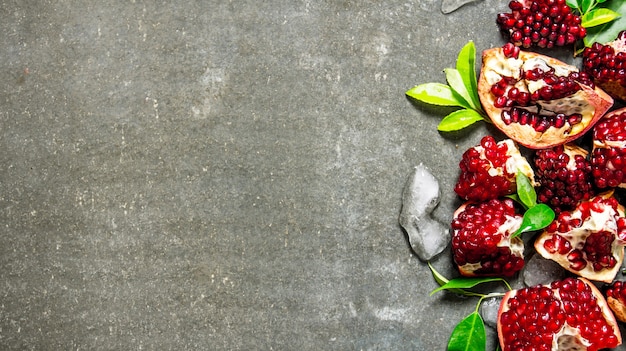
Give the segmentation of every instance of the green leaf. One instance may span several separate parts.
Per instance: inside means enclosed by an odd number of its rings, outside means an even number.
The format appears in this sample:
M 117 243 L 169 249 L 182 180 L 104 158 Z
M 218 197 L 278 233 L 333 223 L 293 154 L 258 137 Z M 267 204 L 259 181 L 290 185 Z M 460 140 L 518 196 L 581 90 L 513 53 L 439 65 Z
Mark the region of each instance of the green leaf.
M 592 0 L 581 0 L 580 2 L 579 0 L 580 6 L 580 10 L 582 14 L 586 14 L 592 6 L 594 1 Z
M 525 174 L 520 171 L 516 172 L 516 179 L 517 193 L 520 201 L 526 208 L 530 208 L 536 205 L 537 196 L 534 188 L 529 179 Z
M 605 8 L 598 8 L 587 12 L 584 16 L 583 14 L 581 25 L 586 28 L 594 27 L 611 22 L 620 17 L 620 14 L 612 10 Z
M 504 278 L 492 277 L 478 277 L 474 278 L 455 278 L 447 282 L 438 288 L 432 291 L 430 294 L 431 295 L 443 290 L 449 290 L 466 289 L 471 288 L 483 283 L 499 281 L 504 281 Z M 474 295 L 474 293 L 471 294 Z
M 426 83 L 415 86 L 405 93 L 410 97 L 423 102 L 435 105 L 444 106 L 470 107 L 467 103 L 461 99 L 458 98 L 458 95 L 454 94 L 451 88 L 447 85 L 439 83 Z
M 606 8 L 616 12 L 621 16 L 614 21 L 587 29 L 587 34 L 584 40 L 585 46 L 589 47 L 595 42 L 605 44 L 616 39 L 620 31 L 626 29 L 626 1 L 613 0 L 606 3 Z
M 522 223 L 520 227 L 511 237 L 512 238 L 516 237 L 520 235 L 525 232 L 534 231 L 542 229 L 546 227 L 553 221 L 555 217 L 555 213 L 549 206 L 540 203 L 530 208 L 524 213 Z
M 438 131 L 448 132 L 460 130 L 479 121 L 485 120 L 483 116 L 475 110 L 471 109 L 463 109 L 452 112 L 448 115 L 442 119 L 438 126 Z
M 449 341 L 447 351 L 485 351 L 486 347 L 486 333 L 484 323 L 479 313 L 475 311 L 464 319 L 454 328 Z
M 566 0 L 566 4 L 571 8 L 574 9 L 578 9 L 579 7 L 578 1 L 576 0 Z
M 461 50 L 458 55 L 456 63 L 456 68 L 460 74 L 466 89 L 468 92 L 472 105 L 479 107 L 481 106 L 478 94 L 477 82 L 475 64 L 476 49 L 473 41 L 469 41 Z
M 460 98 L 467 103 L 467 106 L 472 109 L 480 109 L 473 102 L 469 92 L 466 88 L 460 73 L 457 69 L 449 68 L 444 69 L 444 70 L 448 84 L 454 93 L 458 94 Z
M 435 269 L 431 264 L 432 263 L 428 262 L 428 265 L 435 280 L 440 286 L 442 286 L 449 282 L 449 280 L 438 272 Z

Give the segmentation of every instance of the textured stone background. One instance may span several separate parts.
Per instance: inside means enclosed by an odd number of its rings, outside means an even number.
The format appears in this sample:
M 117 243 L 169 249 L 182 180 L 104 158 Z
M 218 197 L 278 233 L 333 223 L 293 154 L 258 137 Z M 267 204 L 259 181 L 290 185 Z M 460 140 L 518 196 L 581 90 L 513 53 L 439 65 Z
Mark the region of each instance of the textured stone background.
M 413 256 L 397 220 L 402 189 L 412 167 L 422 161 L 436 174 L 445 190 L 435 216 L 447 222 L 457 202 L 451 191 L 460 154 L 487 132 L 483 125 L 453 139 L 435 132 L 441 111 L 411 103 L 403 93 L 415 84 L 443 80 L 442 68 L 453 67 L 457 51 L 471 38 L 479 51 L 503 43 L 495 25 L 495 14 L 506 9 L 506 1 L 488 0 L 471 4 L 444 16 L 440 0 L 390 1 L 248 1 L 13 1 L 0 1 L 0 270 L 0 345 L 7 350 L 443 350 L 454 324 L 473 309 L 476 301 L 428 294 L 436 286 L 425 264 Z M 433 261 L 444 274 L 453 274 L 448 255 Z

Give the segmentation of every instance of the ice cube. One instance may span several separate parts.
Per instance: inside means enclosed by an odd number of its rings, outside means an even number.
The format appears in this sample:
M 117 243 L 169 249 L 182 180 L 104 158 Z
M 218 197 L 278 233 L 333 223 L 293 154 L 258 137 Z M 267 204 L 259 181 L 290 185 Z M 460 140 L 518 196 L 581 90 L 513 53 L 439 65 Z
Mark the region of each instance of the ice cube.
M 479 308 L 479 312 L 482 318 L 486 325 L 490 327 L 495 329 L 497 324 L 497 320 L 498 312 L 502 299 L 502 297 L 490 297 L 492 298 L 487 298 L 482 301 Z
M 443 0 L 442 3 L 441 7 L 441 11 L 445 14 L 451 13 L 452 12 L 456 10 L 466 4 L 473 3 L 471 2 L 483 1 L 481 0 Z
M 432 212 L 438 204 L 440 193 L 438 181 L 436 179 L 422 163 L 415 167 L 408 179 L 404 188 L 402 198 L 402 208 L 399 220 L 400 223 L 407 233 L 411 246 L 414 251 L 421 260 L 428 261 L 443 251 L 447 246 L 450 240 L 450 232 L 448 227 L 436 219 L 432 217 Z
M 523 272 L 523 281 L 526 286 L 544 285 L 552 283 L 554 281 L 562 279 L 566 277 L 567 273 L 559 264 L 551 260 L 543 258 L 540 254 L 534 254 L 526 263 Z

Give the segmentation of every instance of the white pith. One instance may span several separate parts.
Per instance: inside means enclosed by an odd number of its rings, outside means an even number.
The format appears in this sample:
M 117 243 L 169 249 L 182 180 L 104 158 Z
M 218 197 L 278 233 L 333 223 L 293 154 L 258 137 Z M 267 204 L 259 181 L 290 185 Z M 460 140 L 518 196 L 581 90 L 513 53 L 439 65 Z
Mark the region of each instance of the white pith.
M 573 171 L 577 169 L 576 160 L 575 156 L 580 155 L 585 158 L 588 156 L 588 151 L 580 147 L 571 144 L 568 144 L 564 145 L 564 153 L 568 155 L 569 157 L 568 163 L 566 166 L 567 169 Z

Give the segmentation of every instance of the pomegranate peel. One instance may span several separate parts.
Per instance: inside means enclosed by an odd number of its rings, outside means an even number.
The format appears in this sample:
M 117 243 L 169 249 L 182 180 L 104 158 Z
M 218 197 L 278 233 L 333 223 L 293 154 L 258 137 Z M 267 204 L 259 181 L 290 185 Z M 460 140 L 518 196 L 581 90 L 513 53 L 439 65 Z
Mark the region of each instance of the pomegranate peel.
M 593 86 L 591 81 L 575 67 L 548 56 L 520 50 L 511 55 L 506 48 L 492 48 L 482 52 L 482 67 L 478 82 L 479 95 L 483 108 L 493 124 L 510 138 L 531 149 L 541 149 L 563 144 L 581 136 L 595 124 L 613 105 L 613 99 L 601 89 Z
M 498 311 L 497 329 L 500 345 L 503 351 L 541 350 L 556 351 L 584 350 L 589 351 L 615 347 L 621 344 L 622 338 L 614 316 L 600 291 L 585 278 L 568 278 L 546 285 L 540 285 L 507 292 L 503 298 Z

